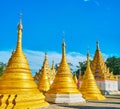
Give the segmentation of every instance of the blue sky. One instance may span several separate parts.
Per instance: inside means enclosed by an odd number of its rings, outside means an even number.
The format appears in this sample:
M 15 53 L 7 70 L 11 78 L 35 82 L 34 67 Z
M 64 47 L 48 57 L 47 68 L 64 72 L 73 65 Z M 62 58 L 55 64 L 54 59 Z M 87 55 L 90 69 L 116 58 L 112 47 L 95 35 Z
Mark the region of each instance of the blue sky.
M 0 0 L 0 39 L 1 37 L 0 46 L 0 60 L 6 62 L 7 62 L 10 56 L 12 49 L 15 49 L 17 37 L 17 25 L 19 21 L 19 15 L 21 11 L 23 15 L 22 17 L 23 27 L 23 48 L 27 56 L 30 63 L 31 67 L 35 68 L 35 65 L 41 67 L 44 56 L 44 52 L 48 51 L 48 56 L 49 58 L 53 57 L 53 59 L 57 56 L 53 54 L 61 55 L 61 43 L 63 38 L 66 41 L 68 58 L 69 58 L 69 54 L 73 59 L 68 59 L 68 61 L 72 61 L 76 59 L 73 58 L 79 57 L 78 59 L 84 60 L 86 55 L 87 49 L 89 48 L 91 55 L 91 59 L 95 51 L 96 44 L 96 40 L 99 40 L 101 50 L 103 54 L 104 58 L 111 56 L 116 56 L 120 57 L 120 40 L 119 42 L 120 36 L 120 0 L 33 0 L 14 0 L 10 1 L 6 0 Z M 55 61 L 59 64 L 60 59 Z M 66 35 L 63 37 L 63 31 Z M 36 56 L 37 55 L 33 60 L 32 56 Z M 36 62 L 35 59 L 40 61 Z M 50 59 L 51 64 L 52 59 Z M 39 67 L 36 67 L 36 71 L 37 69 Z

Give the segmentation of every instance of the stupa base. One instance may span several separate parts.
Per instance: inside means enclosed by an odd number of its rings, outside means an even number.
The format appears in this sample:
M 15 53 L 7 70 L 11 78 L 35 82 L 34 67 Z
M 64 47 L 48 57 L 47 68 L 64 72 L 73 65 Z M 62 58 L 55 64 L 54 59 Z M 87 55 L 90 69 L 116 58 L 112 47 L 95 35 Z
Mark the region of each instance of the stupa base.
M 34 109 L 44 107 L 50 105 L 43 99 L 45 99 L 43 95 L 43 97 L 40 96 L 43 94 L 31 94 L 27 95 L 29 94 L 23 95 L 18 95 L 10 94 L 12 95 L 7 94 L 4 94 L 0 95 L 0 109 Z
M 83 97 L 87 100 L 105 100 L 106 99 L 103 95 L 95 94 L 88 94 Z
M 78 103 L 85 102 L 85 100 L 82 96 L 81 94 L 47 94 L 46 92 L 45 97 L 46 95 L 46 101 L 53 103 Z

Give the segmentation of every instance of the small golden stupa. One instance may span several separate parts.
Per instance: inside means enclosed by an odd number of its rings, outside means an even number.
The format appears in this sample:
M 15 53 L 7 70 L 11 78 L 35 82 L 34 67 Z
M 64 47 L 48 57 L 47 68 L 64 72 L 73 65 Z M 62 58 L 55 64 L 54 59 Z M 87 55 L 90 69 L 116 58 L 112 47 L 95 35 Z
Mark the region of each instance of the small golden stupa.
M 85 100 L 83 99 L 81 94 L 77 88 L 77 87 L 72 77 L 72 75 L 69 67 L 67 61 L 66 56 L 65 43 L 63 40 L 62 47 L 62 59 L 60 65 L 58 69 L 54 80 L 53 83 L 48 91 L 45 95 L 46 95 L 46 99 L 48 102 L 59 103 L 72 103 L 81 102 L 85 102 Z
M 85 73 L 83 77 L 82 82 L 80 89 L 81 93 L 82 93 L 84 98 L 87 100 L 104 100 L 105 98 L 101 93 L 98 87 L 93 74 L 90 67 L 90 56 L 88 52 L 87 57 L 87 67 Z
M 43 73 L 43 68 L 44 68 L 46 73 L 48 77 L 48 79 L 50 83 L 51 84 L 53 80 L 52 76 L 51 75 L 51 70 L 50 66 L 48 62 L 48 57 L 47 53 L 45 53 L 45 57 L 42 68 L 40 69 L 38 73 L 36 73 L 35 77 L 34 75 L 34 79 L 36 82 L 37 84 L 38 82 L 41 77 L 42 71 Z
M 51 72 L 51 85 L 53 83 L 56 73 L 56 71 L 54 67 L 54 61 L 52 61 L 52 65 Z
M 76 74 L 76 71 L 73 76 L 73 79 L 76 85 L 77 85 L 78 81 Z
M 22 28 L 23 30 L 21 19 L 18 25 L 18 39 L 16 49 L 12 54 L 11 58 L 10 58 L 7 66 L 2 77 L 0 79 L 0 109 L 26 109 L 31 108 L 29 109 L 44 107 L 49 105 L 45 100 L 45 98 L 43 94 L 37 89 L 37 86 L 34 81 L 29 67 L 28 62 L 25 55 L 24 54 L 22 50 Z
M 49 90 L 50 86 L 50 85 L 47 75 L 45 71 L 45 67 L 43 67 L 43 72 L 42 70 L 41 78 L 39 80 L 38 84 L 38 88 L 41 92 L 45 93 Z

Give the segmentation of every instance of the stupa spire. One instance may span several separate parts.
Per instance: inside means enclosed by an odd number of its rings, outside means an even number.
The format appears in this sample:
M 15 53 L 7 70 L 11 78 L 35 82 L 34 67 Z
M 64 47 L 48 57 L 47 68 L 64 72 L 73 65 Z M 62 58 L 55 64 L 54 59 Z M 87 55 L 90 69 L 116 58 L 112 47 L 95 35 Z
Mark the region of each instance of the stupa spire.
M 62 57 L 60 65 L 58 69 L 54 80 L 50 88 L 46 94 L 46 100 L 50 102 L 57 103 L 70 103 L 81 102 L 85 102 L 85 101 L 82 97 L 80 92 L 79 92 L 75 83 L 72 77 L 72 76 L 69 65 L 68 65 L 66 57 L 65 43 L 63 40 L 62 45 Z
M 46 51 L 45 54 L 45 60 L 48 60 L 48 55 Z
M 19 109 L 36 108 L 43 107 L 49 104 L 46 101 L 45 103 L 45 98 L 43 94 L 37 89 L 37 86 L 34 81 L 31 73 L 27 59 L 22 50 L 22 25 L 21 21 L 18 25 L 18 38 L 16 50 L 12 53 L 11 57 L 8 62 L 8 64 L 5 70 L 3 75 L 0 79 L 0 100 L 2 104 L 1 103 L 0 108 L 3 109 L 7 108 L 14 109 L 12 108 Z M 1 107 L 1 106 L 5 106 L 3 107 Z M 7 102 L 9 103 L 6 103 Z M 10 106 L 12 107 L 9 107 Z
M 88 100 L 104 100 L 105 98 L 101 93 L 98 87 L 93 74 L 90 67 L 90 55 L 88 51 L 87 56 L 87 67 L 85 73 L 83 77 L 82 83 L 80 89 L 81 93 L 82 93 L 84 98 Z
M 88 50 L 87 55 L 87 66 L 91 67 L 90 66 L 90 54 Z
M 52 62 L 52 68 L 50 69 L 54 69 L 54 59 Z
M 23 28 L 22 23 L 22 14 L 20 14 L 20 20 L 18 24 L 18 38 L 16 50 L 19 52 L 21 52 L 18 50 L 22 50 L 22 32 Z
M 96 41 L 96 50 L 100 50 L 99 47 L 99 41 Z
M 65 60 L 66 60 L 66 45 L 64 40 L 63 39 L 62 46 L 62 59 Z

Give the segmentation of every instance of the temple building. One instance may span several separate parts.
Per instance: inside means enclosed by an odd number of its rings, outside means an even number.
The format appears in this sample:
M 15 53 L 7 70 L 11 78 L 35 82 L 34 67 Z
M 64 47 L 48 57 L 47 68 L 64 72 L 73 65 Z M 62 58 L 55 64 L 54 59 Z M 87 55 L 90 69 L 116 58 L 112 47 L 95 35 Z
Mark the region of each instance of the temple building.
M 78 90 L 76 85 L 73 79 L 72 74 L 70 70 L 70 68 L 67 62 L 66 56 L 65 43 L 63 40 L 62 47 L 62 59 L 59 67 L 58 68 L 55 78 L 52 85 L 51 86 L 49 91 L 48 89 L 48 92 L 44 95 L 46 95 L 46 99 L 48 102 L 57 103 L 76 103 L 85 102 L 84 97 L 83 99 L 82 95 L 79 90 Z
M 113 73 L 109 71 L 109 69 L 106 65 L 103 58 L 99 47 L 99 43 L 97 41 L 96 46 L 96 50 L 93 60 L 91 64 L 91 69 L 95 77 L 97 83 L 99 87 L 102 92 L 102 93 L 107 94 L 120 94 L 120 92 L 118 90 L 118 77 L 113 75 Z
M 90 67 L 90 56 L 88 52 L 87 55 L 87 67 L 85 72 L 83 76 L 81 87 L 79 89 L 83 95 L 83 97 L 87 100 L 104 100 L 105 98 L 101 93 L 98 87 L 95 79 Z
M 16 49 L 12 54 L 11 58 L 9 59 L 8 64 L 5 70 L 3 75 L 0 79 L 0 109 L 29 109 L 27 108 L 33 109 L 42 107 L 50 105 L 45 101 L 45 98 L 43 94 L 37 89 L 37 85 L 35 83 L 30 70 L 27 59 L 23 52 L 22 47 L 22 31 L 23 29 L 21 19 L 18 25 L 18 39 Z
M 42 68 L 40 69 L 38 73 L 35 74 L 34 79 L 37 84 L 38 84 L 39 79 L 41 78 L 41 74 L 43 73 L 43 68 L 45 68 L 45 71 L 48 77 L 48 79 L 50 83 L 50 86 L 52 84 L 56 73 L 55 74 L 54 63 L 52 64 L 52 68 L 50 68 L 50 66 L 48 62 L 48 57 L 47 53 L 45 53 L 45 57 Z

